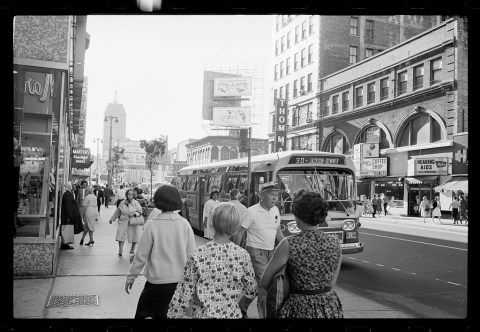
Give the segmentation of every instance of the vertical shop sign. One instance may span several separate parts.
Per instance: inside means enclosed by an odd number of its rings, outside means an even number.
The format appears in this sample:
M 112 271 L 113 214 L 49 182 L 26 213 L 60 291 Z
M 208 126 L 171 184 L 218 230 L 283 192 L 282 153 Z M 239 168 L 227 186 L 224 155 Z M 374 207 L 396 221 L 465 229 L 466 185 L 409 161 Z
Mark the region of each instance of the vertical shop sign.
M 287 116 L 286 112 L 287 108 L 287 103 L 285 99 L 276 99 L 275 102 L 276 113 L 275 124 L 275 136 L 274 151 L 272 152 L 277 152 L 286 151 L 286 132 Z
M 53 97 L 54 95 L 54 78 L 53 74 L 47 73 L 25 72 L 24 93 L 24 111 L 28 113 L 49 114 L 51 113 Z

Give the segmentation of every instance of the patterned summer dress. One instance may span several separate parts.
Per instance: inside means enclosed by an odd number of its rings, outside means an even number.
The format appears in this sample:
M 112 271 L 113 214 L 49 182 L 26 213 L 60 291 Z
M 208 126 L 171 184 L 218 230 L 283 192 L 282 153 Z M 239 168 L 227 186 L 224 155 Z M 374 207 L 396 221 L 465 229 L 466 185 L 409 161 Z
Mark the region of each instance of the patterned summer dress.
M 257 294 L 257 284 L 249 253 L 244 249 L 231 242 L 223 244 L 210 241 L 194 250 L 187 262 L 181 279 L 171 300 L 167 316 L 169 318 L 182 318 L 187 308 L 191 305 L 192 311 L 192 318 L 243 318 L 237 302 L 238 296 L 243 293 L 248 297 L 253 299 Z
M 305 231 L 297 235 L 289 237 L 288 241 L 290 249 L 290 257 L 287 264 L 287 273 L 289 278 L 291 290 L 316 290 L 331 286 L 332 290 L 322 294 L 309 295 L 297 294 L 290 294 L 283 306 L 280 313 L 280 318 L 343 318 L 343 312 L 341 303 L 336 293 L 333 288 L 332 281 L 335 271 L 340 263 L 341 251 L 338 241 L 334 236 L 326 235 L 320 230 Z

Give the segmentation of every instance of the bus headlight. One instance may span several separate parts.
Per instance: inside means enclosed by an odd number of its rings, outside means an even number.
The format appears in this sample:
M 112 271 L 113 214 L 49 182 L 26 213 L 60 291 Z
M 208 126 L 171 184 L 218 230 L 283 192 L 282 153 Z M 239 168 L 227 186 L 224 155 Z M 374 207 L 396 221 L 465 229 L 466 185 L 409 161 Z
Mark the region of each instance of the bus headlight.
M 355 221 L 352 219 L 347 219 L 342 222 L 342 229 L 345 231 L 350 231 L 354 229 L 355 229 Z
M 296 222 L 290 222 L 287 224 L 287 228 L 290 233 L 299 233 L 300 231 L 301 230 L 297 227 Z

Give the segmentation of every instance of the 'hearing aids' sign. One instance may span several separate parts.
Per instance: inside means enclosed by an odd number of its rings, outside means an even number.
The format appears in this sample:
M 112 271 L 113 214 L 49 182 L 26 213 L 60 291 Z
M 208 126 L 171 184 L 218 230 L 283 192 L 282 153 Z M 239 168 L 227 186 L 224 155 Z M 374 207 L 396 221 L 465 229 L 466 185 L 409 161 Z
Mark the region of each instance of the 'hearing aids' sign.
M 421 175 L 446 175 L 451 174 L 450 169 L 451 162 L 451 158 L 445 157 L 415 157 L 412 159 L 408 160 L 408 176 Z

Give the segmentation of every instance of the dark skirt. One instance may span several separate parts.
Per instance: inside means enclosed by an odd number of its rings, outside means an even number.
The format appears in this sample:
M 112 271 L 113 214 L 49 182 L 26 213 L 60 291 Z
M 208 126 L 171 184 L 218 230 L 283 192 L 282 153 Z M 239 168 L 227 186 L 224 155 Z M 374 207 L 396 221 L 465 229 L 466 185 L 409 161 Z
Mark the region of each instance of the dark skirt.
M 152 284 L 147 281 L 139 299 L 135 316 L 135 319 L 143 319 L 149 317 L 156 319 L 166 319 L 169 305 L 176 289 L 177 283 L 161 284 Z

